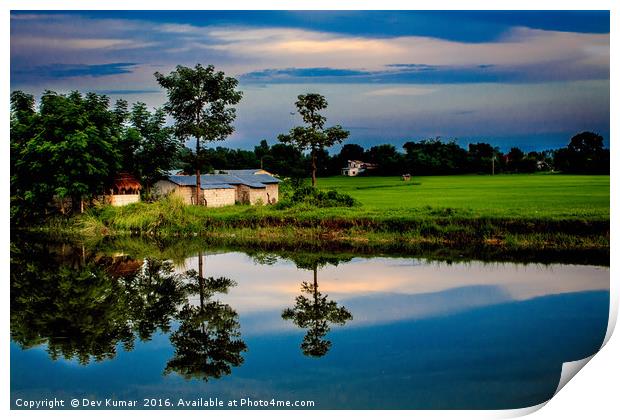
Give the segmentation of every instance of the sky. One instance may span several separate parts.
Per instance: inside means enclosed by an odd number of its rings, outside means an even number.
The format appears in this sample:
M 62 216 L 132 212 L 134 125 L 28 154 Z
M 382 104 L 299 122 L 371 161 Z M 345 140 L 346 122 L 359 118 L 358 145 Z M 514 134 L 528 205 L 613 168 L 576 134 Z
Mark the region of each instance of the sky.
M 234 135 L 216 145 L 250 149 L 263 138 L 273 145 L 278 135 L 301 123 L 294 106 L 297 95 L 316 91 L 328 98 L 327 125 L 339 124 L 352 133 L 347 141 L 367 147 L 388 142 L 399 148 L 407 141 L 429 138 L 455 139 L 464 146 L 471 142 L 487 141 L 507 151 L 513 145 L 528 151 L 564 147 L 577 132 L 593 131 L 603 135 L 608 146 L 610 127 L 610 20 L 608 11 L 486 11 L 150 11 L 12 11 L 11 16 L 11 87 L 39 96 L 46 89 L 64 93 L 73 90 L 92 91 L 158 108 L 166 101 L 166 94 L 156 83 L 153 72 L 169 73 L 178 65 L 210 64 L 239 80 L 243 98 L 237 109 Z

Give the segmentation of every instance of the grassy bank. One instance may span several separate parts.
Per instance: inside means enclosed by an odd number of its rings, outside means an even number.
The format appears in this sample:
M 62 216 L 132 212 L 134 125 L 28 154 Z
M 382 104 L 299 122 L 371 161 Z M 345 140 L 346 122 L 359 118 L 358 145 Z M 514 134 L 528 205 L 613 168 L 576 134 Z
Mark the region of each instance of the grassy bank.
M 184 205 L 174 200 L 164 200 L 154 203 L 138 203 L 124 207 L 102 207 L 70 220 L 57 220 L 39 228 L 46 231 L 70 233 L 88 237 L 135 235 L 158 237 L 205 237 L 211 242 L 232 245 L 302 248 L 314 246 L 343 249 L 363 249 L 375 252 L 413 252 L 417 250 L 446 248 L 478 252 L 533 254 L 537 252 L 594 255 L 601 261 L 609 256 L 609 177 L 542 175 L 509 175 L 496 177 L 482 176 L 422 177 L 407 183 L 391 177 L 355 178 L 337 177 L 319 180 L 319 186 L 347 193 L 360 202 L 362 206 L 318 208 L 302 204 L 282 209 L 271 206 L 233 206 L 216 209 Z

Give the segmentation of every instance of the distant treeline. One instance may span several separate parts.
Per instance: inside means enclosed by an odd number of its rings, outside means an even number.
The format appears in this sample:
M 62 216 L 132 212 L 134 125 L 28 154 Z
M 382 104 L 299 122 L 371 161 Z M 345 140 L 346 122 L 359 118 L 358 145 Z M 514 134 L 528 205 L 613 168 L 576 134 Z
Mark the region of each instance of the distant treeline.
M 557 171 L 576 174 L 609 174 L 609 149 L 604 148 L 602 136 L 594 133 L 584 132 L 574 136 L 566 147 L 561 149 L 526 153 L 514 146 L 508 153 L 503 153 L 496 147 L 484 142 L 471 143 L 466 150 L 454 141 L 444 141 L 438 138 L 404 143 L 401 153 L 394 145 L 388 144 L 377 145 L 366 149 L 356 144 L 345 144 L 339 153 L 332 155 L 326 150 L 317 151 L 317 171 L 320 176 L 338 175 L 350 160 L 357 160 L 378 165 L 376 169 L 366 172 L 367 175 L 399 175 L 407 173 L 414 175 L 448 175 L 470 173 L 490 174 L 494 173 L 531 173 L 541 171 Z M 203 170 L 208 171 L 221 168 L 236 169 L 259 167 L 279 175 L 296 178 L 307 177 L 311 164 L 309 156 L 292 146 L 278 143 L 271 146 L 263 139 L 253 150 L 233 149 L 222 147 L 206 149 L 203 161 Z M 190 150 L 182 150 L 179 156 L 178 165 L 188 171 L 192 170 L 190 159 L 183 159 L 191 155 Z
M 20 91 L 11 93 L 10 136 L 11 164 L 11 220 L 26 220 L 48 214 L 54 199 L 70 197 L 74 212 L 79 212 L 84 201 L 91 200 L 109 190 L 114 177 L 121 172 L 127 172 L 139 179 L 143 187 L 142 193 L 147 199 L 153 184 L 170 170 L 181 168 L 192 174 L 199 168 L 203 173 L 218 169 L 263 168 L 277 175 L 301 179 L 310 176 L 312 164 L 311 154 L 285 141 L 270 145 L 264 139 L 252 150 L 231 149 L 223 147 L 203 148 L 197 153 L 184 146 L 184 140 L 166 123 L 165 109 L 149 110 L 143 102 L 130 105 L 122 99 L 111 105 L 108 96 L 89 93 L 85 95 L 75 92 L 65 95 L 45 90 L 37 107 L 34 96 Z M 453 141 L 434 139 L 403 143 L 402 152 L 393 145 L 385 144 L 366 149 L 356 144 L 346 143 L 338 154 L 331 155 L 322 145 L 314 149 L 318 176 L 339 175 L 349 160 L 359 160 L 377 165 L 376 169 L 366 173 L 377 175 L 440 175 L 445 174 L 507 172 L 521 173 L 555 170 L 570 173 L 609 174 L 609 150 L 603 147 L 603 137 L 586 131 L 573 136 L 567 147 L 553 151 L 525 153 L 514 147 L 506 155 L 487 143 L 472 143 L 466 150 Z M 309 128 L 295 128 L 306 134 Z

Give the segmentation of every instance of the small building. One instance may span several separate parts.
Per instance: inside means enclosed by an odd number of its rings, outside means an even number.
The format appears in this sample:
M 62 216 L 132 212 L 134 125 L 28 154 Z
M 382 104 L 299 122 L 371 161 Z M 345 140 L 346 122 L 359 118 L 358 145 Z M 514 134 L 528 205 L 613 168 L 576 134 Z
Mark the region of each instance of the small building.
M 377 165 L 357 160 L 347 160 L 347 167 L 342 168 L 341 174 L 345 176 L 356 176 L 369 170 L 376 169 Z
M 141 183 L 134 177 L 130 174 L 124 172 L 117 175 L 109 188 L 108 188 L 104 197 L 104 202 L 113 206 L 122 206 L 141 201 L 140 200 Z
M 213 174 L 207 174 L 201 175 L 201 195 L 196 200 L 196 175 L 171 175 L 155 184 L 157 194 L 161 196 L 172 194 L 181 197 L 185 204 L 200 204 L 209 207 L 221 207 L 237 203 L 254 205 L 258 203 L 267 204 L 272 204 L 277 202 L 279 198 L 279 180 L 268 172 L 261 169 L 249 169 L 245 170 L 220 170 Z

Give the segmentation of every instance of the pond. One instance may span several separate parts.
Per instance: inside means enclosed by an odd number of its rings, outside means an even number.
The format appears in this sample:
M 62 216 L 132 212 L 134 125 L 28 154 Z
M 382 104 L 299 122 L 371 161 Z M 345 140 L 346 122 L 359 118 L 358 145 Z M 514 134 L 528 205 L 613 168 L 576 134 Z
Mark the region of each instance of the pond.
M 167 255 L 165 249 L 140 256 L 123 244 L 93 251 L 82 244 L 26 242 L 11 244 L 11 402 L 16 409 L 16 400 L 73 399 L 136 401 L 141 409 L 146 398 L 156 408 L 203 408 L 235 400 L 249 405 L 281 400 L 316 409 L 497 409 L 529 407 L 549 399 L 557 388 L 563 362 L 585 358 L 598 350 L 606 333 L 609 305 L 609 267 L 581 265 L 427 260 L 423 258 L 302 253 L 246 252 L 205 248 Z

